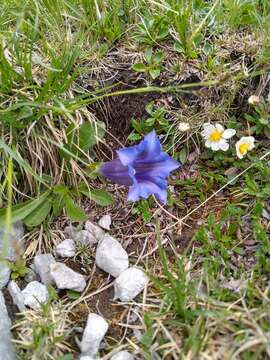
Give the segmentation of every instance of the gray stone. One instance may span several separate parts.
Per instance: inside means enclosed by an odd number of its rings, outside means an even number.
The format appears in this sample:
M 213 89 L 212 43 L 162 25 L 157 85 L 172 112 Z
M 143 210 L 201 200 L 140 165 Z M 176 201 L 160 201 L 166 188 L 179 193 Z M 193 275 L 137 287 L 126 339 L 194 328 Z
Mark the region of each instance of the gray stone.
M 49 296 L 48 291 L 46 286 L 41 283 L 37 281 L 31 281 L 25 288 L 22 292 L 22 294 L 24 298 L 24 305 L 29 307 L 33 309 L 37 309 L 40 308 L 41 304 L 43 304 L 47 302 Z
M 13 300 L 13 302 L 18 308 L 20 312 L 22 312 L 26 310 L 26 308 L 24 304 L 24 297 L 21 290 L 14 280 L 13 282 L 13 280 L 9 282 L 8 286 L 8 290 Z
M 80 292 L 82 292 L 86 286 L 86 282 L 84 276 L 74 271 L 73 270 L 62 263 L 57 262 L 50 265 L 50 275 L 52 279 L 53 279 L 58 289 L 68 289 Z
M 89 221 L 88 220 L 85 224 L 85 231 L 86 229 L 89 233 L 93 235 L 93 236 L 96 240 L 96 242 L 98 242 L 102 240 L 104 238 L 105 232 L 98 226 Z
M 97 243 L 97 239 L 95 238 L 93 234 L 86 230 L 81 230 L 77 232 L 73 238 L 76 243 L 82 245 L 89 245 L 91 246 Z
M 22 238 L 24 234 L 24 229 L 22 221 L 18 221 L 13 224 L 9 233 L 7 237 L 6 235 L 6 230 L 4 227 L 0 227 L 0 255 L 6 259 L 13 261 L 16 259 L 16 255 L 19 256 L 23 251 L 23 243 Z M 4 240 L 7 238 L 7 244 L 4 243 Z
M 134 356 L 127 351 L 121 351 L 117 353 L 111 357 L 111 360 L 134 360 Z
M 110 230 L 111 222 L 111 216 L 109 215 L 104 215 L 104 217 L 103 215 L 99 221 L 98 220 L 98 225 L 102 228 L 109 231 Z
M 5 301 L 2 293 L 0 290 L 0 335 L 1 333 L 0 340 L 0 359 L 3 360 L 16 360 L 16 357 L 14 345 L 12 344 L 11 337 L 11 333 L 10 329 L 11 327 L 11 321 L 8 315 L 7 309 L 6 308 Z
M 128 268 L 129 264 L 128 258 L 128 254 L 117 240 L 110 236 L 111 235 L 106 234 L 104 238 L 98 245 L 96 253 L 96 263 L 98 267 L 115 277 L 119 275 Z
M 60 243 L 56 246 L 56 254 L 62 257 L 73 257 L 75 254 L 75 244 L 73 240 L 71 239 L 66 239 Z
M 0 260 L 0 290 L 5 286 L 6 286 L 10 278 L 11 271 L 9 267 L 5 262 Z
M 52 255 L 50 254 L 39 254 L 34 257 L 34 263 L 33 261 L 35 271 L 40 277 L 42 283 L 46 285 L 49 284 L 53 283 L 52 279 L 50 275 L 50 265 L 56 263 L 56 261 Z
M 71 226 L 66 226 L 64 229 L 64 233 L 66 238 L 68 238 L 75 239 L 73 238 L 77 235 L 75 234 L 79 231 L 76 228 L 70 225 Z
M 122 301 L 127 302 L 132 300 L 144 289 L 148 282 L 148 278 L 143 271 L 135 267 L 131 267 L 120 274 L 114 282 L 114 290 L 115 294 L 114 296 L 114 300 L 119 299 Z
M 86 327 L 85 327 L 81 343 L 81 352 L 83 356 L 95 356 L 98 352 L 100 345 L 100 344 L 104 337 L 109 327 L 107 322 L 99 315 L 94 313 L 90 313 L 88 316 Z
M 32 267 L 28 267 L 30 268 L 27 268 L 27 273 L 24 278 L 24 280 L 28 283 L 32 282 L 33 281 L 38 281 L 38 276 L 35 271 L 34 271 Z

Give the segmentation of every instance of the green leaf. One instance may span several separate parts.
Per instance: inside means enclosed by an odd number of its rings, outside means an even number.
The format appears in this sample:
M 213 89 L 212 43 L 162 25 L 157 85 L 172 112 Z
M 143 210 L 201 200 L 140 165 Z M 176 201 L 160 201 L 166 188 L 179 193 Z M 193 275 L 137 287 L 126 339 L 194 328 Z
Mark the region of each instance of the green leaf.
M 128 136 L 128 140 L 133 141 L 137 141 L 141 140 L 142 136 L 137 133 L 132 133 Z
M 87 217 L 83 209 L 82 209 L 74 203 L 73 199 L 68 195 L 65 195 L 64 199 L 66 212 L 68 217 L 72 220 L 75 221 L 83 221 L 87 220 Z
M 66 295 L 67 293 L 68 298 L 74 300 L 78 299 L 81 295 L 80 293 L 73 290 L 67 290 Z
M 133 65 L 132 68 L 134 70 L 138 72 L 146 72 L 147 70 L 147 66 L 143 63 L 137 63 Z
M 51 198 L 49 197 L 47 197 L 42 204 L 33 211 L 26 217 L 25 217 L 24 221 L 27 227 L 34 227 L 39 225 L 45 220 L 51 209 L 52 205 Z
M 59 357 L 55 360 L 74 360 L 73 354 L 65 354 L 65 355 Z
M 185 163 L 187 160 L 187 152 L 185 146 L 179 153 L 179 159 L 182 164 L 186 164 Z
M 152 79 L 154 79 L 158 78 L 158 75 L 159 77 L 161 71 L 159 70 L 161 69 L 151 69 L 150 68 L 149 73 Z
M 154 55 L 153 60 L 153 61 L 155 64 L 159 64 L 163 61 L 164 55 L 162 52 L 158 52 Z
M 113 203 L 113 199 L 111 195 L 105 190 L 101 189 L 90 189 L 84 184 L 80 184 L 78 187 L 78 191 L 89 198 L 94 201 L 99 205 L 104 206 L 108 206 L 112 204 Z
M 78 129 L 74 124 L 70 124 L 66 130 L 66 134 L 68 142 L 64 147 L 65 151 L 61 151 L 63 157 L 70 160 L 71 156 L 70 153 L 76 156 L 82 156 L 82 152 L 86 152 L 92 148 L 96 144 L 103 139 L 105 132 L 105 123 L 98 121 L 87 121 L 82 124 Z
M 60 215 L 63 209 L 64 205 L 64 203 L 63 196 L 56 196 L 55 201 L 53 201 L 53 203 L 52 208 L 54 217 L 56 217 Z
M 64 185 L 60 184 L 53 187 L 53 192 L 56 194 L 62 195 L 66 195 L 68 191 L 68 187 L 67 187 Z
M 103 139 L 105 131 L 105 125 L 103 122 L 97 121 L 93 121 L 89 122 L 84 122 L 81 126 L 79 132 L 79 147 L 85 152 L 89 150 L 91 148 L 101 140 Z
M 151 63 L 152 61 L 152 57 L 153 51 L 152 53 L 152 48 L 148 48 L 145 52 L 145 58 L 147 62 L 147 63 Z
M 22 220 L 25 218 L 32 212 L 41 205 L 42 205 L 51 192 L 50 190 L 46 191 L 42 195 L 37 198 L 33 200 L 29 200 L 20 204 L 16 205 L 12 208 L 12 221 L 14 222 L 18 220 Z M 6 209 L 0 209 L 0 226 L 4 225 L 5 221 L 5 217 Z

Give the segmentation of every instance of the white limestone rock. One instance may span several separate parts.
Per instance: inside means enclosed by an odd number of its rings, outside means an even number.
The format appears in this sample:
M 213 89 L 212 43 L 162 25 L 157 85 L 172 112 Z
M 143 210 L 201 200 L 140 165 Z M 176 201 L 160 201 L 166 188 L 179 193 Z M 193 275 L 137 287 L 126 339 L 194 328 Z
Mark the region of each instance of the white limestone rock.
M 96 263 L 99 268 L 110 274 L 115 277 L 119 275 L 125 270 L 127 269 L 129 265 L 128 254 L 119 242 L 108 234 L 106 234 L 103 239 L 98 245 L 96 252 Z
M 126 270 L 119 275 L 114 282 L 114 300 L 119 299 L 124 302 L 127 302 L 132 300 L 144 289 L 148 282 L 148 278 L 143 271 L 135 267 L 131 267 Z
M 5 360 L 15 360 L 17 359 L 15 351 L 15 348 L 12 342 L 12 338 L 10 329 L 11 327 L 11 321 L 9 317 L 5 303 L 4 297 L 1 291 L 0 292 L 0 345 L 0 359 Z
M 39 309 L 41 305 L 47 302 L 49 296 L 47 288 L 45 285 L 37 281 L 32 281 L 22 290 L 22 294 L 24 298 L 24 305 L 29 307 L 33 309 Z
M 104 215 L 104 217 L 103 215 L 99 221 L 98 220 L 98 225 L 102 228 L 109 231 L 110 230 L 111 222 L 111 216 L 109 215 Z
M 67 258 L 76 256 L 75 255 L 76 250 L 75 248 L 75 244 L 73 240 L 71 239 L 66 239 L 57 245 L 55 250 L 57 255 L 64 258 L 67 257 Z
M 89 245 L 91 246 L 97 243 L 98 241 L 94 235 L 87 230 L 80 230 L 75 234 L 73 238 L 76 243 L 78 244 L 85 245 Z
M 81 343 L 81 350 L 82 356 L 90 356 L 95 357 L 98 352 L 100 345 L 100 344 L 104 337 L 108 329 L 108 324 L 104 319 L 104 318 L 99 315 L 94 313 L 90 313 L 88 316 L 87 323 L 83 333 L 83 335 Z
M 86 230 L 91 234 L 93 235 L 96 240 L 96 242 L 98 242 L 102 240 L 104 238 L 105 232 L 98 226 L 89 221 L 88 220 L 85 224 L 85 230 Z
M 7 285 L 8 281 L 9 281 L 11 272 L 10 268 L 4 261 L 0 261 L 0 290 Z
M 2 226 L 0 228 L 0 254 L 10 261 L 14 261 L 17 255 L 22 253 L 24 248 L 23 240 L 22 239 L 24 235 L 24 227 L 22 222 L 20 221 L 16 221 L 12 226 L 10 230 L 8 236 L 6 233 L 6 228 Z M 7 238 L 7 244 L 4 243 Z
M 8 285 L 8 289 L 9 293 L 12 298 L 13 302 L 18 308 L 20 312 L 22 312 L 26 310 L 26 307 L 24 303 L 24 297 L 21 290 L 14 280 L 11 280 Z
M 134 356 L 127 351 L 121 351 L 112 356 L 110 360 L 134 360 Z
M 74 238 L 76 234 L 79 230 L 75 227 L 71 225 L 70 226 L 66 226 L 64 229 L 64 233 L 66 238 L 70 238 L 74 240 Z
M 50 275 L 50 265 L 56 263 L 56 261 L 52 255 L 48 253 L 49 254 L 39 254 L 34 257 L 33 266 L 34 264 L 34 270 L 40 277 L 42 283 L 46 285 L 51 283 L 52 285 L 53 281 Z
M 55 283 L 58 289 L 66 289 L 73 290 L 78 292 L 82 292 L 86 286 L 86 282 L 84 276 L 74 271 L 63 263 L 62 263 L 57 262 L 50 265 L 50 275 L 53 280 Z
M 33 281 L 39 281 L 38 276 L 32 267 L 34 266 L 32 266 L 28 268 L 27 271 L 26 275 L 24 276 L 24 280 L 28 283 L 32 282 Z

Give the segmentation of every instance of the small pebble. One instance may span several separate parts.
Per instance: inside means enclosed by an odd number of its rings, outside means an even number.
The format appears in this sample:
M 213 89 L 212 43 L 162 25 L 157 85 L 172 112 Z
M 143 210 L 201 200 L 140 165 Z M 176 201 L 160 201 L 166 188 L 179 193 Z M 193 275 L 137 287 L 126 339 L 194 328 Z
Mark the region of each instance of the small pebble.
M 21 290 L 15 281 L 11 280 L 8 285 L 8 289 L 9 293 L 12 298 L 13 302 L 18 308 L 20 312 L 22 312 L 26 310 L 26 308 L 24 302 L 24 297 Z
M 48 291 L 46 286 L 41 283 L 37 281 L 32 281 L 26 286 L 24 290 L 22 290 L 22 294 L 24 298 L 24 305 L 29 307 L 33 309 L 39 309 L 41 305 L 42 304 L 46 303 L 48 299 Z
M 56 262 L 54 258 L 51 254 L 47 253 L 49 254 L 39 254 L 34 257 L 33 266 L 34 264 L 34 270 L 40 277 L 42 283 L 46 285 L 49 284 L 53 283 L 52 279 L 50 275 L 50 265 L 55 263 Z
M 75 255 L 75 244 L 73 240 L 71 239 L 66 239 L 60 243 L 56 246 L 56 254 L 60 256 L 61 257 L 74 257 Z
M 0 292 L 0 345 L 0 359 L 3 360 L 15 360 L 17 359 L 15 351 L 15 347 L 13 343 L 12 342 L 12 335 L 10 330 L 11 328 L 11 320 L 10 320 L 6 306 L 4 297 L 1 291 Z
M 85 230 L 86 230 L 90 233 L 95 237 L 96 241 L 97 242 L 101 241 L 104 237 L 105 234 L 103 230 L 98 226 L 89 221 L 88 220 L 85 224 Z
M 90 313 L 88 316 L 86 327 L 85 327 L 81 343 L 81 352 L 83 356 L 95 356 L 98 352 L 100 345 L 100 344 L 104 337 L 108 329 L 108 324 L 104 319 L 104 318 L 99 315 L 94 313 Z
M 77 235 L 76 234 L 78 231 L 75 227 L 71 226 L 66 226 L 64 229 L 64 233 L 66 238 L 68 238 L 75 239 L 73 238 Z
M 117 353 L 111 357 L 111 360 L 134 360 L 134 356 L 127 351 L 121 351 Z
M 63 263 L 62 263 L 57 262 L 50 265 L 50 275 L 51 277 L 54 281 L 58 289 L 66 289 L 73 290 L 78 292 L 82 292 L 86 286 L 86 282 L 84 276 L 74 271 Z
M 96 263 L 99 268 L 110 274 L 115 277 L 119 275 L 128 268 L 129 264 L 128 255 L 127 253 L 119 242 L 108 234 L 106 234 L 104 238 L 98 245 L 96 252 Z
M 91 246 L 97 243 L 98 241 L 94 235 L 88 231 L 86 230 L 81 230 L 77 232 L 73 238 L 76 243 L 78 244 L 85 245 L 89 245 Z
M 27 272 L 25 276 L 24 275 L 24 280 L 28 283 L 32 282 L 33 281 L 38 281 L 38 276 L 35 271 L 34 271 L 32 267 L 29 267 L 27 270 Z
M 126 270 L 119 275 L 114 282 L 114 300 L 119 299 L 124 302 L 127 302 L 132 300 L 144 289 L 148 282 L 148 278 L 143 271 L 135 267 L 131 267 Z
M 23 253 L 24 247 L 24 243 L 22 238 L 24 235 L 24 227 L 22 221 L 18 221 L 11 225 L 12 226 L 8 235 L 6 232 L 6 230 L 5 226 L 0 226 L 0 254 L 5 258 L 11 261 L 15 261 L 16 257 L 21 254 Z M 5 239 L 7 238 L 8 240 L 8 244 L 5 244 Z
M 109 231 L 110 230 L 111 222 L 111 216 L 109 215 L 104 215 L 104 217 L 103 215 L 99 221 L 98 220 L 98 225 L 102 228 Z
M 0 261 L 0 290 L 4 287 L 6 286 L 9 281 L 11 272 L 10 267 L 4 262 Z M 0 253 L 1 255 L 1 251 Z

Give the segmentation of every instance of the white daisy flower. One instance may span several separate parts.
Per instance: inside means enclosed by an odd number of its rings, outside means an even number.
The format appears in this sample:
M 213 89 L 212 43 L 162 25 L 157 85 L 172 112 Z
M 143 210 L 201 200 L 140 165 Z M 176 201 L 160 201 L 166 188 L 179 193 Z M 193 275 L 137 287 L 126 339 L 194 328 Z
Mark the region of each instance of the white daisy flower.
M 178 129 L 182 132 L 188 132 L 186 131 L 190 130 L 190 126 L 189 123 L 185 122 L 180 122 L 178 126 Z
M 221 124 L 217 124 L 213 125 L 209 123 L 205 123 L 207 124 L 203 124 L 203 128 L 204 128 L 201 134 L 204 138 L 206 140 L 205 143 L 206 148 L 210 148 L 214 151 L 220 150 L 227 151 L 229 147 L 228 139 L 229 139 L 235 135 L 236 131 L 233 129 L 227 129 L 225 130 Z
M 258 105 L 260 102 L 260 97 L 256 95 L 251 95 L 248 99 L 248 103 L 251 105 Z
M 242 137 L 235 145 L 238 158 L 242 159 L 246 154 L 247 152 L 251 150 L 255 147 L 254 142 L 255 142 L 255 138 L 252 136 L 248 136 L 246 137 Z

